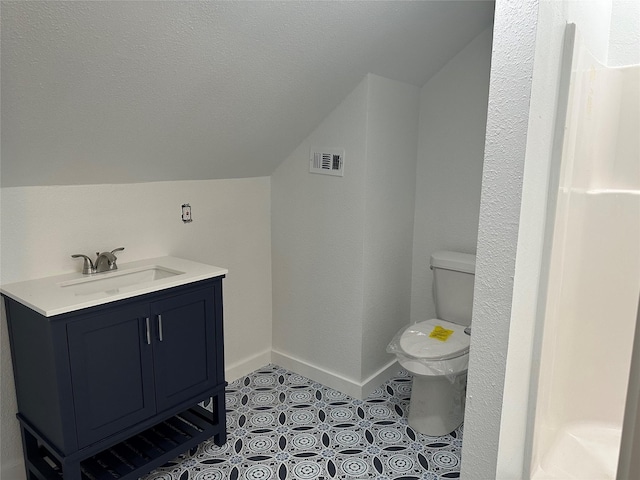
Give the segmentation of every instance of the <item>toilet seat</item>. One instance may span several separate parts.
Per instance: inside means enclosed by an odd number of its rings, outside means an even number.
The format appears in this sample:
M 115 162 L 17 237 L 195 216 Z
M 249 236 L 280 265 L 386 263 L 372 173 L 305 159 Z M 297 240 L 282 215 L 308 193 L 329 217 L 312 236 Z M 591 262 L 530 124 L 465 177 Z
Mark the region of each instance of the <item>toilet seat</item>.
M 438 319 L 430 319 L 425 321 L 419 322 L 411 325 L 405 329 L 400 338 L 399 343 L 401 348 L 406 355 L 408 357 L 425 361 L 442 361 L 454 359 L 469 353 L 470 336 L 464 333 L 465 326 L 456 324 Z M 444 341 L 429 336 L 437 326 L 454 332 Z

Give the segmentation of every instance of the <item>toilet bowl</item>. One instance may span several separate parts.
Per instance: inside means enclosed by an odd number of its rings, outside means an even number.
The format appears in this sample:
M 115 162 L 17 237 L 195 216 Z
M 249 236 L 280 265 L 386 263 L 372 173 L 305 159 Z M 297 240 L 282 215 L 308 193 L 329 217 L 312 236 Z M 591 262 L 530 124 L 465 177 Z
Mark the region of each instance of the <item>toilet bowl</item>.
M 434 273 L 433 292 L 437 318 L 417 322 L 399 331 L 387 348 L 387 352 L 395 354 L 401 366 L 414 376 L 408 420 L 409 425 L 418 432 L 432 436 L 441 436 L 452 432 L 463 422 L 470 337 L 464 330 L 471 325 L 475 266 L 475 255 L 446 251 L 432 253 L 430 265 Z
M 408 420 L 409 425 L 418 432 L 432 436 L 441 436 L 452 432 L 463 422 L 464 414 L 469 346 L 470 336 L 464 333 L 465 327 L 437 319 L 430 319 L 409 326 L 397 335 L 395 354 L 401 366 L 413 375 L 413 381 Z M 438 327 L 448 333 L 446 340 L 438 339 L 436 335 L 430 336 L 432 332 L 439 332 Z

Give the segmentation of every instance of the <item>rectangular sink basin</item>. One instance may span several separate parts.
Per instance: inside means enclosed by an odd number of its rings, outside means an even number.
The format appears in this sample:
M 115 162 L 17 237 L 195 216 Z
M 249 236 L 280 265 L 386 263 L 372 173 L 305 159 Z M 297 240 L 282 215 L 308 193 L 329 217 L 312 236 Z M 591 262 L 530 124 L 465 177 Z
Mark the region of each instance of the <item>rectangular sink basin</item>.
M 104 293 L 108 295 L 112 295 L 120 293 L 120 289 L 139 285 L 183 274 L 183 272 L 156 265 L 150 265 L 134 269 L 101 273 L 79 279 L 59 283 L 58 285 L 66 291 L 71 292 L 77 296 L 90 295 L 98 293 Z

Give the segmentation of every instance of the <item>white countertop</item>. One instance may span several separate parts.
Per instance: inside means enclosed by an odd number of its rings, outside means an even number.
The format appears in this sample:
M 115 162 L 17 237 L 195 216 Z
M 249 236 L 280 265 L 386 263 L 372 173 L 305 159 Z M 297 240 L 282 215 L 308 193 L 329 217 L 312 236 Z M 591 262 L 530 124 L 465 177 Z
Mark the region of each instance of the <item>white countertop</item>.
M 228 274 L 227 269 L 173 257 L 159 257 L 120 264 L 118 264 L 118 270 L 96 274 L 86 275 L 78 272 L 13 283 L 0 286 L 1 293 L 27 306 L 45 316 L 49 317 L 162 290 Z M 144 278 L 145 273 L 151 275 L 154 268 L 169 276 L 153 280 Z

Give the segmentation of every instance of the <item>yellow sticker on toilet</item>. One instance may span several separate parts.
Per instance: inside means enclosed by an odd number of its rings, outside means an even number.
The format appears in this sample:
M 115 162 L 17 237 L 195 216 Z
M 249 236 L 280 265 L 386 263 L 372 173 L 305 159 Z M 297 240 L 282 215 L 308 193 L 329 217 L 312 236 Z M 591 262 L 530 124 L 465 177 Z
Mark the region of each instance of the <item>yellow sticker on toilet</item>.
M 454 332 L 453 330 L 446 329 L 441 326 L 437 325 L 439 326 L 435 326 L 431 333 L 429 335 L 430 338 L 433 338 L 443 342 L 447 341 L 448 339 Z

